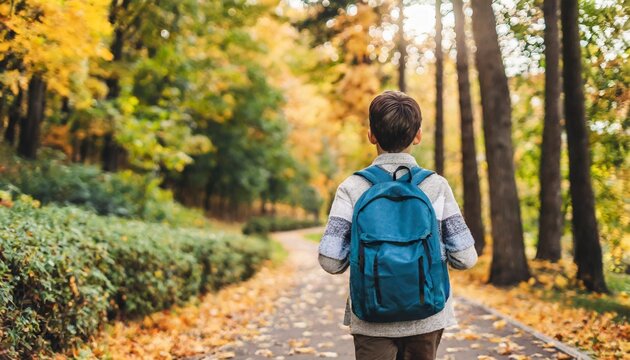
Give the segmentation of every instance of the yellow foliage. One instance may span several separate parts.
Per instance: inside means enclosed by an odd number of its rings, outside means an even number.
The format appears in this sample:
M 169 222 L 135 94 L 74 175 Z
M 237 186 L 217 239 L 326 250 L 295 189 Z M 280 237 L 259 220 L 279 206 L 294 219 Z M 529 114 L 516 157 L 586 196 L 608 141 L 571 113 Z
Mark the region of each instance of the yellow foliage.
M 50 125 L 46 131 L 45 136 L 42 140 L 42 144 L 48 147 L 55 148 L 63 151 L 66 155 L 70 155 L 72 152 L 72 143 L 70 137 L 70 130 L 68 124 L 64 125 Z
M 9 75 L 4 74 L 0 80 L 11 87 L 15 93 L 18 85 L 24 87 L 26 80 L 36 73 L 42 73 L 50 89 L 63 96 L 67 96 L 80 103 L 88 96 L 82 88 L 89 75 L 89 60 L 95 59 L 112 60 L 106 42 L 112 30 L 107 18 L 111 0 L 94 0 L 90 1 L 74 0 L 30 0 L 24 8 L 18 11 L 9 4 L 0 4 L 0 14 L 6 27 L 0 31 L 0 53 L 10 53 L 20 59 L 25 70 L 18 75 L 14 72 Z M 4 33 L 11 30 L 15 32 L 15 36 L 8 41 Z
M 377 16 L 374 9 L 366 4 L 358 4 L 356 16 L 344 12 L 336 18 L 335 24 L 335 28 L 341 32 L 334 38 L 333 43 L 337 48 L 342 48 L 346 62 L 351 62 L 355 59 L 362 59 L 369 56 L 368 47 L 370 45 L 371 39 L 368 30 L 370 27 L 377 23 Z

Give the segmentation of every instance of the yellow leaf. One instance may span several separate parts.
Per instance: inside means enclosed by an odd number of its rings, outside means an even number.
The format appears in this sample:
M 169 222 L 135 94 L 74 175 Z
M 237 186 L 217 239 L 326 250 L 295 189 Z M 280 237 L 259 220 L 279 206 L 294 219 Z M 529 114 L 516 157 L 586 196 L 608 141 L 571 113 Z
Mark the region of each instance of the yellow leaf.
M 267 349 L 258 349 L 255 353 L 255 355 L 270 358 L 273 356 L 273 352 L 271 350 Z
M 236 357 L 234 356 L 236 356 L 234 352 L 220 352 L 214 355 L 218 359 L 231 359 Z
M 555 278 L 554 282 L 557 287 L 563 288 L 567 286 L 568 282 L 568 281 L 565 277 L 561 275 L 557 275 Z
M 506 325 L 507 324 L 505 320 L 500 320 L 493 322 L 493 324 L 492 324 L 495 329 L 503 329 Z
M 293 348 L 294 353 L 299 354 L 315 354 L 316 352 L 316 350 L 314 348 L 310 347 L 299 347 L 294 349 Z

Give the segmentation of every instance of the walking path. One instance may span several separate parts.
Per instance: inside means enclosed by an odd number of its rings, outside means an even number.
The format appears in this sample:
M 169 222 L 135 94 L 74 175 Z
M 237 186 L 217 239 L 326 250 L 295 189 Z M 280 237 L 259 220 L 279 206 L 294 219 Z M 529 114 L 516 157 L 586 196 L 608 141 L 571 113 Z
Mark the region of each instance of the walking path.
M 307 230 L 279 233 L 274 236 L 289 252 L 289 259 L 295 266 L 296 285 L 283 296 L 277 299 L 277 311 L 266 320 L 268 326 L 260 329 L 261 334 L 251 340 L 239 341 L 222 349 L 232 354 L 231 359 L 294 359 L 334 358 L 348 360 L 354 359 L 353 342 L 347 328 L 341 324 L 347 293 L 347 274 L 334 276 L 325 273 L 319 266 L 317 260 L 317 243 L 305 239 L 304 234 L 321 230 Z M 544 341 L 497 313 L 463 299 L 456 298 L 455 306 L 460 326 L 446 329 L 438 354 L 439 359 L 474 360 L 507 359 L 572 359 L 570 348 L 564 348 L 567 352 L 558 349 L 562 344 Z M 215 355 L 204 359 L 215 359 L 220 358 Z

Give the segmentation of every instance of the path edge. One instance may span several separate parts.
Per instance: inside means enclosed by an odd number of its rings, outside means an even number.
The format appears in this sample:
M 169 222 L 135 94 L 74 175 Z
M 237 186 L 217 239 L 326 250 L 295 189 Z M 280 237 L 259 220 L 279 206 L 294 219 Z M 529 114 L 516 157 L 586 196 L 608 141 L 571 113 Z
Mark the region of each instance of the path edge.
M 502 319 L 514 326 L 522 330 L 547 343 L 551 343 L 558 349 L 579 360 L 592 360 L 592 357 L 576 348 L 559 341 L 532 328 L 496 310 L 478 302 L 461 296 L 456 296 L 455 300 L 474 306 L 480 307 L 485 311 Z

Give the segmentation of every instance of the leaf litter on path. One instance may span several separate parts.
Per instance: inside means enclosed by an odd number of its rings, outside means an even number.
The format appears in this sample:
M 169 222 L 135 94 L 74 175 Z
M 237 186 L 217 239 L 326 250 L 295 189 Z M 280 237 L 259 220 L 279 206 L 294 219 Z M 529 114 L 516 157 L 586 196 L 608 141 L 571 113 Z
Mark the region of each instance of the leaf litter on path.
M 124 322 L 119 321 L 110 326 L 99 336 L 89 343 L 89 348 L 94 356 L 99 358 L 106 357 L 114 359 L 173 359 L 205 354 L 210 358 L 223 359 L 232 359 L 237 355 L 232 351 L 219 351 L 224 345 L 237 342 L 238 339 L 255 339 L 264 336 L 265 328 L 268 324 L 264 317 L 273 312 L 276 304 L 275 300 L 282 296 L 286 290 L 292 286 L 294 268 L 288 263 L 277 266 L 267 263 L 250 279 L 241 283 L 228 286 L 215 293 L 210 293 L 203 296 L 195 303 L 152 314 L 140 321 Z M 261 355 L 268 356 L 268 352 L 262 350 Z

